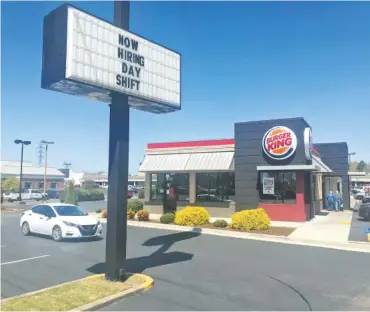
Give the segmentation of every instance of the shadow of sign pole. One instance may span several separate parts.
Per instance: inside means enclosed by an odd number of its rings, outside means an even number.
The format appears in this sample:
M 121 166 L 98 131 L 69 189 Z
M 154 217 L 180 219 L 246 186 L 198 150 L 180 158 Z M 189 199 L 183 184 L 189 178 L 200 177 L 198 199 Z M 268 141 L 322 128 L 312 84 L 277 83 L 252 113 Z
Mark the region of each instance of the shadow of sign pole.
M 127 196 L 128 182 L 129 150 L 129 133 L 130 109 L 128 101 L 128 95 L 116 92 L 112 92 L 112 100 L 110 106 L 109 141 L 109 169 L 108 184 L 109 182 L 107 207 L 108 211 L 107 220 L 106 249 L 106 256 L 105 277 L 109 280 L 122 280 L 126 271 L 127 220 Z M 116 1 L 114 3 L 114 24 L 125 30 L 129 31 L 129 15 L 130 5 L 129 1 Z

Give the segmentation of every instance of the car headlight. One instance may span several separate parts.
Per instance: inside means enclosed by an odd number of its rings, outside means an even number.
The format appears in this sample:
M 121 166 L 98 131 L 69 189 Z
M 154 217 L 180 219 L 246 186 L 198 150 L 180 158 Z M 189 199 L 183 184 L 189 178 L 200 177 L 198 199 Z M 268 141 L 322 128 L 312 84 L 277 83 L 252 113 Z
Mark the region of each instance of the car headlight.
M 78 227 L 78 225 L 70 222 L 63 221 L 64 224 L 68 226 L 74 227 Z

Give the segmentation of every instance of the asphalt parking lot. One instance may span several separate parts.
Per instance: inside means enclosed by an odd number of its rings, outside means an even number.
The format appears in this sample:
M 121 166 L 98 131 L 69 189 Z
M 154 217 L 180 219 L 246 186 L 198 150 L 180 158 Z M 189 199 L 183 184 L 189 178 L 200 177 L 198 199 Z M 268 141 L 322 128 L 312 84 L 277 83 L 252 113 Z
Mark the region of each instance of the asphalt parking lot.
M 370 222 L 362 220 L 364 219 L 359 217 L 358 216 L 358 211 L 355 211 L 352 216 L 350 231 L 349 236 L 349 241 L 362 242 L 368 242 L 365 234 L 364 233 L 364 229 L 368 227 L 370 227 Z
M 370 254 L 302 246 L 298 246 L 213 236 L 190 232 L 178 232 L 132 227 L 128 227 L 127 269 L 131 272 L 143 272 L 154 278 L 155 285 L 150 291 L 124 299 L 103 309 L 108 311 L 153 310 L 157 311 L 174 310 L 327 310 L 370 310 L 370 272 L 368 268 L 370 261 Z M 19 227 L 20 213 L 2 213 L 1 245 L 1 297 L 6 298 L 73 280 L 95 273 L 104 273 L 105 241 L 55 242 L 50 239 L 31 236 L 23 236 Z

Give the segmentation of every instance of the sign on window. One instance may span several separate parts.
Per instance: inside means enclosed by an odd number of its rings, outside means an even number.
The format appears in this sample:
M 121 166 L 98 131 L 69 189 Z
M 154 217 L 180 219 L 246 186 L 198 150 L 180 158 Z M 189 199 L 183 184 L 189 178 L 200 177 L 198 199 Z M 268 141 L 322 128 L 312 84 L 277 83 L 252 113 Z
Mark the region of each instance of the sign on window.
M 264 177 L 262 183 L 263 181 L 263 194 L 267 194 L 274 195 L 274 178 L 268 177 Z

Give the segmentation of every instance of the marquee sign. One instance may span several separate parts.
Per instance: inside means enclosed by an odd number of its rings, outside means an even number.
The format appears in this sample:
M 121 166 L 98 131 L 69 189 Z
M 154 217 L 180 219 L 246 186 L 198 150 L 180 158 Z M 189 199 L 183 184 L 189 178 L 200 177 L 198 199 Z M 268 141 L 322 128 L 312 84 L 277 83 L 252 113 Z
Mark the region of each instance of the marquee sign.
M 111 92 L 127 94 L 129 98 L 129 105 L 134 108 L 155 113 L 165 113 L 181 109 L 181 93 L 180 68 L 181 58 L 180 54 L 123 29 L 69 5 L 65 4 L 50 12 L 44 19 L 43 63 L 42 74 L 42 88 L 85 97 L 108 103 L 111 103 Z
M 276 160 L 282 160 L 286 159 L 290 157 L 295 153 L 297 146 L 297 138 L 294 132 L 290 129 L 286 127 L 282 126 L 277 126 L 268 130 L 265 134 L 262 141 L 262 147 L 265 154 L 270 158 Z

